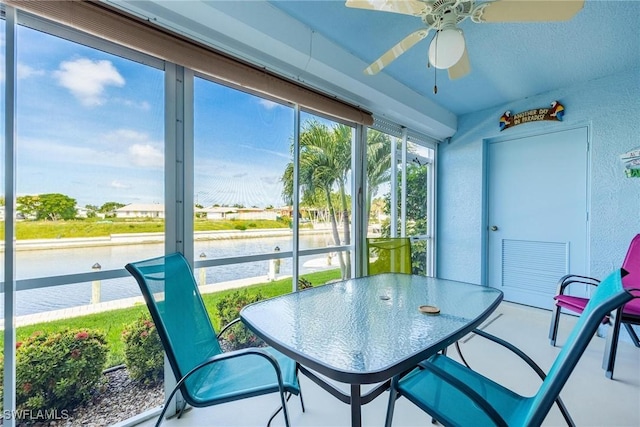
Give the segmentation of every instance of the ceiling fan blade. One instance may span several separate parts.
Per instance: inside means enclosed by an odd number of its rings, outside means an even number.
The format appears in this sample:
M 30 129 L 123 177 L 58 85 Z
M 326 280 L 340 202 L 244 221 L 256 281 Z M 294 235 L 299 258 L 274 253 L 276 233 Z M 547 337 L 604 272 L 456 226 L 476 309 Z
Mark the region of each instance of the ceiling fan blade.
M 584 4 L 584 0 L 564 0 L 560 1 L 546 0 L 500 0 L 482 4 L 474 12 L 474 21 L 479 22 L 524 22 L 565 21 L 570 19 L 582 9 Z
M 423 29 L 416 31 L 405 38 L 394 46 L 364 70 L 366 74 L 372 75 L 376 74 L 417 43 L 427 37 L 429 30 L 427 29 Z
M 420 16 L 427 6 L 424 2 L 413 0 L 347 0 L 345 4 L 347 7 L 373 10 L 391 12 L 416 16 Z
M 471 67 L 466 47 L 466 45 L 462 56 L 459 61 L 448 69 L 448 75 L 450 80 L 454 80 L 463 77 L 471 71 Z

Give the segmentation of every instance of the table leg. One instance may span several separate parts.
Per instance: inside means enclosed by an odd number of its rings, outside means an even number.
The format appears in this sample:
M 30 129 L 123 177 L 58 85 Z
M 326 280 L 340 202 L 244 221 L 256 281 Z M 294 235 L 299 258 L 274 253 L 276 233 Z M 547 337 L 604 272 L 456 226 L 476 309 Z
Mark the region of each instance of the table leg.
M 351 384 L 351 400 L 350 404 L 351 408 L 351 427 L 361 427 L 362 424 L 361 419 L 361 386 L 358 384 Z

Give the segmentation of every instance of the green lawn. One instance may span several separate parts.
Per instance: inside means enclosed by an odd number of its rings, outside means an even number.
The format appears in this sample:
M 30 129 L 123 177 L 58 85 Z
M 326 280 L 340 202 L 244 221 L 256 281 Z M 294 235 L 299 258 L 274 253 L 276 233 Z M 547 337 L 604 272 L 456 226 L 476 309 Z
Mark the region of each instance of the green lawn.
M 16 226 L 16 236 L 17 240 L 89 237 L 107 237 L 113 234 L 164 232 L 164 220 L 156 219 L 147 219 L 131 220 L 117 219 L 107 220 L 87 219 L 80 220 L 58 221 L 17 221 Z M 196 219 L 194 223 L 194 231 L 227 230 L 242 230 L 276 228 L 289 228 L 287 221 L 263 220 L 208 220 Z M 4 235 L 4 222 L 0 222 L 0 235 Z
M 109 350 L 107 361 L 107 367 L 118 365 L 124 363 L 123 350 L 123 344 L 120 337 L 125 326 L 131 323 L 147 310 L 145 305 L 141 304 L 137 306 L 77 317 L 68 319 L 64 319 L 16 328 L 17 341 L 22 341 L 36 331 L 53 332 L 69 329 L 99 329 L 106 333 Z M 260 292 L 267 298 L 272 297 L 290 292 L 292 285 L 291 278 L 253 285 L 246 288 L 251 292 Z M 212 319 L 215 329 L 220 330 L 219 319 L 216 313 L 216 303 L 226 295 L 236 291 L 238 289 L 233 289 L 202 295 L 205 305 Z M 340 269 L 336 269 L 303 275 L 315 286 L 323 284 L 328 281 L 340 278 Z M 5 337 L 0 333 L 0 350 Z

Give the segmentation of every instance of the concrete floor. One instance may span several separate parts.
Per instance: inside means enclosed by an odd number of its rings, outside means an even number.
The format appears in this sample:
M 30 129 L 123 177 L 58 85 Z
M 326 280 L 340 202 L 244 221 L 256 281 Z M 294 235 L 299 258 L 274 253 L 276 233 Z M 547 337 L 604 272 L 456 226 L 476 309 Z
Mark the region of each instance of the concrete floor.
M 578 426 L 640 426 L 640 351 L 627 340 L 621 340 L 615 366 L 614 380 L 607 380 L 601 367 L 605 340 L 595 336 L 560 395 Z M 502 303 L 483 327 L 486 331 L 505 339 L 521 348 L 546 371 L 559 352 L 559 348 L 550 346 L 547 337 L 551 312 L 509 303 Z M 522 361 L 501 347 L 480 337 L 471 336 L 461 341 L 462 353 L 473 368 L 524 395 L 532 395 L 540 385 L 540 380 Z M 280 404 L 276 394 L 205 408 L 191 409 L 179 419 L 166 420 L 162 425 L 169 427 L 196 426 L 264 426 L 272 412 Z M 348 426 L 350 418 L 349 407 L 334 398 L 302 375 L 301 383 L 307 412 L 302 413 L 298 398 L 293 396 L 288 406 L 293 427 L 319 427 Z M 401 397 L 396 404 L 393 426 L 400 427 L 431 426 L 430 417 Z M 363 426 L 383 426 L 387 407 L 388 391 L 362 408 Z M 563 316 L 557 345 L 562 345 L 575 321 L 575 317 Z M 545 426 L 566 425 L 555 405 L 544 422 Z M 271 425 L 284 426 L 284 419 L 280 414 Z M 145 427 L 154 425 L 156 418 L 138 424 Z M 452 347 L 448 354 L 456 358 L 456 353 Z M 343 390 L 348 390 L 348 386 L 340 385 Z

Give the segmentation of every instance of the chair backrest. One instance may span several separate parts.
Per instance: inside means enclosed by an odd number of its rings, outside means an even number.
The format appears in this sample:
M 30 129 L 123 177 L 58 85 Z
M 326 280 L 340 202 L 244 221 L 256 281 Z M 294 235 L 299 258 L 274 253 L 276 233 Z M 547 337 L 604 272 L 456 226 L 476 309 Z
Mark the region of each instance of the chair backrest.
M 170 255 L 127 264 L 125 268 L 131 273 L 138 283 L 159 335 L 166 354 L 176 378 L 180 379 L 194 367 L 208 358 L 222 352 L 190 266 L 182 254 L 176 253 Z M 186 381 L 187 388 L 198 383 L 199 377 L 197 372 Z
M 632 240 L 630 244 L 625 258 L 621 267 L 629 273 L 623 279 L 623 284 L 625 288 L 640 288 L 640 234 L 637 234 Z
M 372 275 L 391 272 L 411 274 L 412 270 L 411 259 L 411 243 L 410 239 L 406 237 L 400 238 L 367 238 L 368 268 L 367 274 Z
M 623 270 L 617 270 L 598 285 L 559 354 L 554 362 L 537 394 L 533 397 L 526 420 L 522 425 L 541 425 L 544 419 L 592 338 L 596 332 L 604 317 L 633 298 L 631 294 L 625 290 L 622 284 L 622 277 L 627 272 Z

